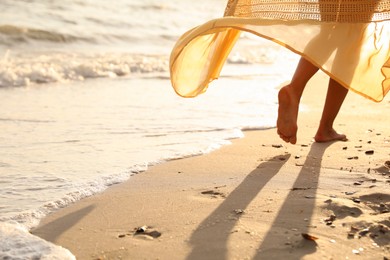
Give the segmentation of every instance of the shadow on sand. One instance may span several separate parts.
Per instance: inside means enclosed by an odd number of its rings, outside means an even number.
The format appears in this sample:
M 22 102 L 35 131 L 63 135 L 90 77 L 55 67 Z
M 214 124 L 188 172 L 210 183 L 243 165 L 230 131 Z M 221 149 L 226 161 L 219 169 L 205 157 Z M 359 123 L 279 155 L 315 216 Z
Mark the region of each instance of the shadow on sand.
M 78 210 L 62 217 L 54 221 L 48 223 L 42 226 L 40 226 L 33 230 L 31 233 L 40 237 L 48 241 L 55 243 L 58 237 L 81 220 L 85 216 L 89 214 L 95 207 L 91 205 L 86 207 L 85 207 Z
M 302 239 L 301 243 L 293 248 L 284 246 L 285 240 L 280 239 L 283 234 L 278 233 L 281 227 L 289 229 L 297 228 L 300 233 L 307 233 L 311 222 L 304 222 L 303 219 L 310 220 L 313 214 L 315 205 L 315 195 L 317 190 L 322 158 L 326 149 L 331 143 L 323 144 L 314 143 L 311 147 L 308 156 L 293 185 L 293 187 L 300 189 L 309 187 L 305 194 L 310 194 L 309 199 L 296 192 L 296 189 L 292 189 L 289 193 L 279 211 L 268 233 L 264 236 L 255 256 L 254 259 L 291 259 L 293 251 L 294 253 L 294 258 L 299 259 L 306 255 L 316 251 L 316 243 Z M 276 176 L 282 167 L 289 159 L 291 155 L 280 155 L 272 158 L 261 164 L 247 176 L 239 186 L 229 194 L 219 207 L 212 212 L 198 227 L 191 236 L 189 243 L 193 248 L 187 260 L 204 259 L 228 259 L 228 241 L 232 231 L 239 219 L 226 221 L 220 221 L 226 218 L 234 209 L 246 209 L 250 203 L 275 175 Z M 299 211 L 299 219 L 291 219 L 292 213 Z M 304 205 L 302 208 L 302 200 L 304 200 Z M 208 237 L 205 241 L 204 237 Z

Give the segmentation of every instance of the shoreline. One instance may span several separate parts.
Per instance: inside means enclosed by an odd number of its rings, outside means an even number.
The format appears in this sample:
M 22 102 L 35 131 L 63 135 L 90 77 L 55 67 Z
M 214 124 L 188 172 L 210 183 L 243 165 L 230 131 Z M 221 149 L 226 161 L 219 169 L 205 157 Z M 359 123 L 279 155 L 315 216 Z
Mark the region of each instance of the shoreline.
M 44 218 L 38 227 L 32 230 L 33 234 L 67 248 L 79 259 L 195 259 L 236 259 L 254 258 L 333 259 L 361 256 L 368 260 L 390 255 L 388 218 L 389 198 L 389 175 L 383 165 L 390 157 L 390 126 L 383 117 L 390 108 L 389 98 L 377 104 L 350 93 L 345 102 L 336 123 L 336 127 L 347 133 L 350 141 L 324 144 L 313 143 L 312 139 L 321 111 L 326 89 L 326 76 L 320 73 L 310 82 L 301 103 L 310 107 L 310 112 L 300 113 L 297 145 L 285 145 L 277 135 L 275 129 L 244 132 L 245 138 L 232 140 L 232 145 L 227 145 L 208 154 L 170 161 L 150 167 L 147 171 L 133 176 L 127 182 L 110 187 L 102 193 L 79 201 Z M 302 237 L 302 232 L 319 238 L 315 242 Z M 147 225 L 146 233 L 136 233 L 135 229 Z M 365 235 L 358 237 L 367 228 Z M 373 154 L 365 153 L 374 150 Z
M 186 100 L 176 96 L 171 88 L 169 80 L 157 78 L 126 78 L 112 80 L 104 78 L 83 82 L 72 82 L 42 87 L 1 89 L 6 101 L 2 103 L 7 110 L 2 121 L 4 140 L 3 144 L 1 169 L 4 174 L 3 185 L 3 197 L 0 217 L 2 221 L 17 221 L 30 229 L 36 226 L 43 217 L 78 200 L 101 192 L 108 187 L 126 181 L 135 172 L 144 170 L 148 167 L 165 161 L 207 153 L 224 145 L 231 139 L 242 137 L 241 126 L 258 126 L 257 122 L 274 122 L 274 114 L 266 113 L 260 114 L 240 112 L 240 109 L 252 111 L 265 99 L 263 93 L 259 98 L 251 99 L 252 85 L 243 86 L 241 95 L 238 99 L 225 94 L 226 97 L 217 103 L 213 101 L 222 94 L 219 88 L 197 100 Z M 220 80 L 219 84 L 233 91 L 246 80 L 233 78 Z M 24 178 L 12 178 L 13 173 L 24 176 L 30 181 L 26 183 Z M 25 96 L 23 104 L 17 105 L 21 96 Z M 267 108 L 275 106 L 274 102 L 269 101 L 270 106 L 262 105 Z M 16 163 L 19 157 L 15 154 L 23 155 L 23 159 Z M 247 104 L 241 105 L 240 100 L 248 100 Z M 37 153 L 46 150 L 54 150 L 50 153 Z M 19 196 L 23 197 L 23 201 L 17 203 Z M 13 186 L 18 187 L 18 193 L 14 192 Z M 19 131 L 21 126 L 27 132 Z M 47 136 L 47 131 L 54 134 Z M 228 112 L 224 109 L 230 105 Z M 274 97 L 273 93 L 266 96 Z

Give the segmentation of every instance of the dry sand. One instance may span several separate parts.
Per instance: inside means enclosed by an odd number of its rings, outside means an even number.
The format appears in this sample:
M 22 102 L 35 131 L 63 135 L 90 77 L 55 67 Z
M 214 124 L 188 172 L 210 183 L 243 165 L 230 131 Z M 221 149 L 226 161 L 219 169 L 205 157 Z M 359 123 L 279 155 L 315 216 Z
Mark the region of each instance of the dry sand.
M 347 134 L 350 141 L 319 144 L 312 141 L 321 112 L 326 89 L 326 77 L 320 73 L 310 83 L 301 103 L 311 110 L 301 112 L 299 118 L 298 143 L 294 145 L 284 144 L 278 137 L 275 129 L 245 132 L 245 138 L 233 140 L 232 144 L 206 155 L 172 161 L 152 167 L 147 171 L 132 177 L 128 182 L 111 187 L 103 193 L 83 200 L 48 216 L 32 233 L 69 249 L 79 259 L 385 259 L 390 257 L 390 174 L 385 162 L 390 160 L 390 125 L 389 121 L 390 103 L 389 98 L 378 104 L 350 92 L 336 123 L 337 129 Z M 144 233 L 136 233 L 135 228 L 148 226 Z M 317 238 L 314 242 L 301 235 L 308 234 Z

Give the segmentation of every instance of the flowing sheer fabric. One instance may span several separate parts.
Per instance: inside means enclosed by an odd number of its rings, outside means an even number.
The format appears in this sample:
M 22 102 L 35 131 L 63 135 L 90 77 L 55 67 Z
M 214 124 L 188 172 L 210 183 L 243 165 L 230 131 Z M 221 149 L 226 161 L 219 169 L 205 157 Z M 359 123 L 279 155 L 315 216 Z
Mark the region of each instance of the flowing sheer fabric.
M 377 102 L 381 101 L 390 89 L 390 0 L 249 0 L 229 0 L 225 10 L 224 17 L 207 22 L 185 33 L 177 42 L 171 54 L 170 63 L 171 82 L 177 94 L 184 97 L 194 97 L 206 91 L 209 83 L 219 77 L 220 72 L 232 48 L 238 39 L 241 31 L 246 31 L 270 40 L 283 46 L 307 59 L 345 87 L 365 97 Z

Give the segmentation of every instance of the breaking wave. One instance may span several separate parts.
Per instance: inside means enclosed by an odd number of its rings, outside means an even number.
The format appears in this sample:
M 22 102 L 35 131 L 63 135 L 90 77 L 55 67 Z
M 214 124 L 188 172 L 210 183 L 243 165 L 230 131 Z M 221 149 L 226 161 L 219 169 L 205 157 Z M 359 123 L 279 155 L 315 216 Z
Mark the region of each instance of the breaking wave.
M 90 78 L 97 78 L 106 77 L 111 78 L 134 75 L 147 74 L 156 74 L 167 73 L 168 69 L 168 58 L 163 56 L 124 54 L 96 54 L 90 55 L 86 54 L 56 53 L 27 56 L 11 56 L 8 52 L 0 62 L 0 87 L 5 87 L 28 86 L 32 84 L 52 83 L 84 80 Z

